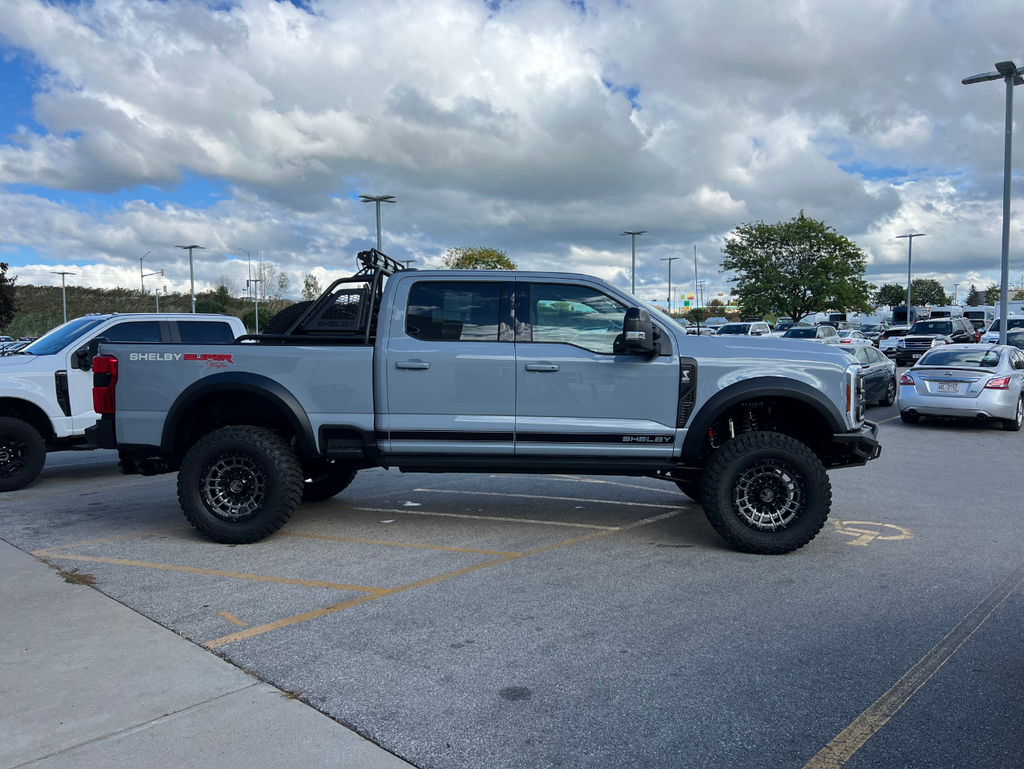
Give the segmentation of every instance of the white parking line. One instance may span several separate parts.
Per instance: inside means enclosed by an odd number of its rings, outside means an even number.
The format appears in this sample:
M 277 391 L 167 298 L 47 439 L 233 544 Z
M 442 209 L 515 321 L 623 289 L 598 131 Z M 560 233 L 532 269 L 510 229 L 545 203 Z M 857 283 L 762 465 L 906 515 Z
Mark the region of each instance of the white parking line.
M 434 512 L 405 509 L 386 509 L 358 507 L 353 509 L 372 512 L 422 516 L 445 517 L 464 519 L 521 523 L 554 526 L 582 528 L 615 531 L 620 527 L 595 525 L 576 523 L 518 518 L 462 514 Z

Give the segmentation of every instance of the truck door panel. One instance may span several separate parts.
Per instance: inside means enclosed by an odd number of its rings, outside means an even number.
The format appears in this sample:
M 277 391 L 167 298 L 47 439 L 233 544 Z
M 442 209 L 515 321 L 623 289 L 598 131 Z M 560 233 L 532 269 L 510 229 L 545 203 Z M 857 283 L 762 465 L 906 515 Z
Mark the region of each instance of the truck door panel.
M 387 431 L 391 453 L 512 453 L 515 412 L 515 358 L 509 322 L 501 322 L 505 315 L 511 316 L 511 287 L 503 292 L 502 281 L 457 280 L 409 282 L 409 288 L 401 287 L 395 305 L 405 309 L 392 315 L 385 370 L 388 406 Z
M 637 355 L 613 354 L 613 343 L 621 331 L 625 306 L 595 289 L 584 286 L 520 281 L 517 285 L 518 302 L 516 356 L 516 455 L 547 454 L 598 456 L 634 455 L 673 456 L 679 389 L 679 360 L 674 354 L 649 359 Z M 522 330 L 528 319 L 529 333 Z M 528 311 L 529 319 L 518 317 Z

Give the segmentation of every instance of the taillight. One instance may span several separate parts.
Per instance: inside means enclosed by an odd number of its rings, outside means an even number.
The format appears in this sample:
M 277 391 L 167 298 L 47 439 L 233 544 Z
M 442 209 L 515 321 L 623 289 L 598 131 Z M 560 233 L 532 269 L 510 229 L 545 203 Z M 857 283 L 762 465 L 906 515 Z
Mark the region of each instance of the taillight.
M 99 414 L 115 414 L 115 390 L 118 374 L 118 361 L 113 356 L 95 356 L 92 361 L 93 377 L 93 401 L 94 411 Z
M 992 379 L 985 385 L 984 389 L 992 389 L 1005 390 L 1009 389 L 1009 384 L 1011 377 L 1007 376 L 1003 377 L 997 377 Z
M 900 385 L 915 385 L 915 380 L 909 375 L 905 373 L 900 375 Z
M 851 342 L 851 340 L 845 339 L 844 340 L 840 340 L 840 343 L 843 344 L 850 344 Z

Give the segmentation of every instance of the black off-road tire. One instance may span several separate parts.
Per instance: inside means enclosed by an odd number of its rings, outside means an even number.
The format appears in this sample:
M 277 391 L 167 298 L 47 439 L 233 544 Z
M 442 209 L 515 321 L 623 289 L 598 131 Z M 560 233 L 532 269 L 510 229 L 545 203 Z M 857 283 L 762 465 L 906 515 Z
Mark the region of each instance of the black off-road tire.
M 23 420 L 11 417 L 1 417 L 0 422 L 0 492 L 14 491 L 22 488 L 32 482 L 40 473 L 45 463 L 46 449 L 43 438 L 33 426 Z
M 201 534 L 214 541 L 227 544 L 248 544 L 264 539 L 280 529 L 289 519 L 301 500 L 304 475 L 301 464 L 286 440 L 272 430 L 251 426 L 235 426 L 219 429 L 205 436 L 190 448 L 182 461 L 177 482 L 178 498 L 186 518 Z M 240 510 L 229 509 L 236 504 L 245 506 Z
M 674 482 L 682 493 L 683 493 L 695 502 L 701 503 L 701 479 L 676 479 Z
M 1006 420 L 1001 420 L 1002 428 L 1003 430 L 1016 432 L 1021 430 L 1022 424 L 1024 424 L 1024 394 L 1018 401 L 1016 415 L 1014 419 Z
M 352 482 L 358 474 L 356 470 L 349 469 L 344 466 L 330 466 L 308 475 L 303 484 L 303 490 L 302 501 L 309 503 L 324 501 L 333 497 L 345 490 Z
M 898 386 L 897 380 L 894 378 L 887 383 L 886 395 L 879 401 L 879 405 L 886 407 L 890 407 L 895 403 Z
M 907 412 L 901 412 L 900 415 L 902 422 L 909 424 L 917 424 L 920 420 L 920 414 L 910 414 Z
M 830 512 L 832 495 L 830 481 L 821 461 L 809 447 L 792 437 L 772 432 L 753 432 L 731 439 L 713 455 L 703 471 L 701 493 L 705 514 L 716 531 L 733 547 L 743 552 L 773 555 L 789 553 L 810 542 L 822 528 Z M 760 528 L 742 515 L 743 503 L 749 504 L 753 500 L 764 509 L 776 509 L 782 503 L 791 505 L 788 512 L 780 517 L 776 529 Z
M 268 334 L 285 334 L 291 326 L 308 308 L 312 303 L 310 300 L 293 304 L 286 307 L 272 317 L 266 324 L 263 331 L 259 333 Z

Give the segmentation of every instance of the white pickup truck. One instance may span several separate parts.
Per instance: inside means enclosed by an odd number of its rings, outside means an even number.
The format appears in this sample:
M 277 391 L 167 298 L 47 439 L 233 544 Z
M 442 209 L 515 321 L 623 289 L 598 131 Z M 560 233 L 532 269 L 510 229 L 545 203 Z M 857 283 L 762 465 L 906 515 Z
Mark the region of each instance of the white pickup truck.
M 22 488 L 36 478 L 44 465 L 46 452 L 86 447 L 85 430 L 96 422 L 98 416 L 93 407 L 93 379 L 88 351 L 90 342 L 101 337 L 111 342 L 202 344 L 229 344 L 246 332 L 240 319 L 229 316 L 163 313 L 85 315 L 63 324 L 13 355 L 0 357 L 0 492 Z

